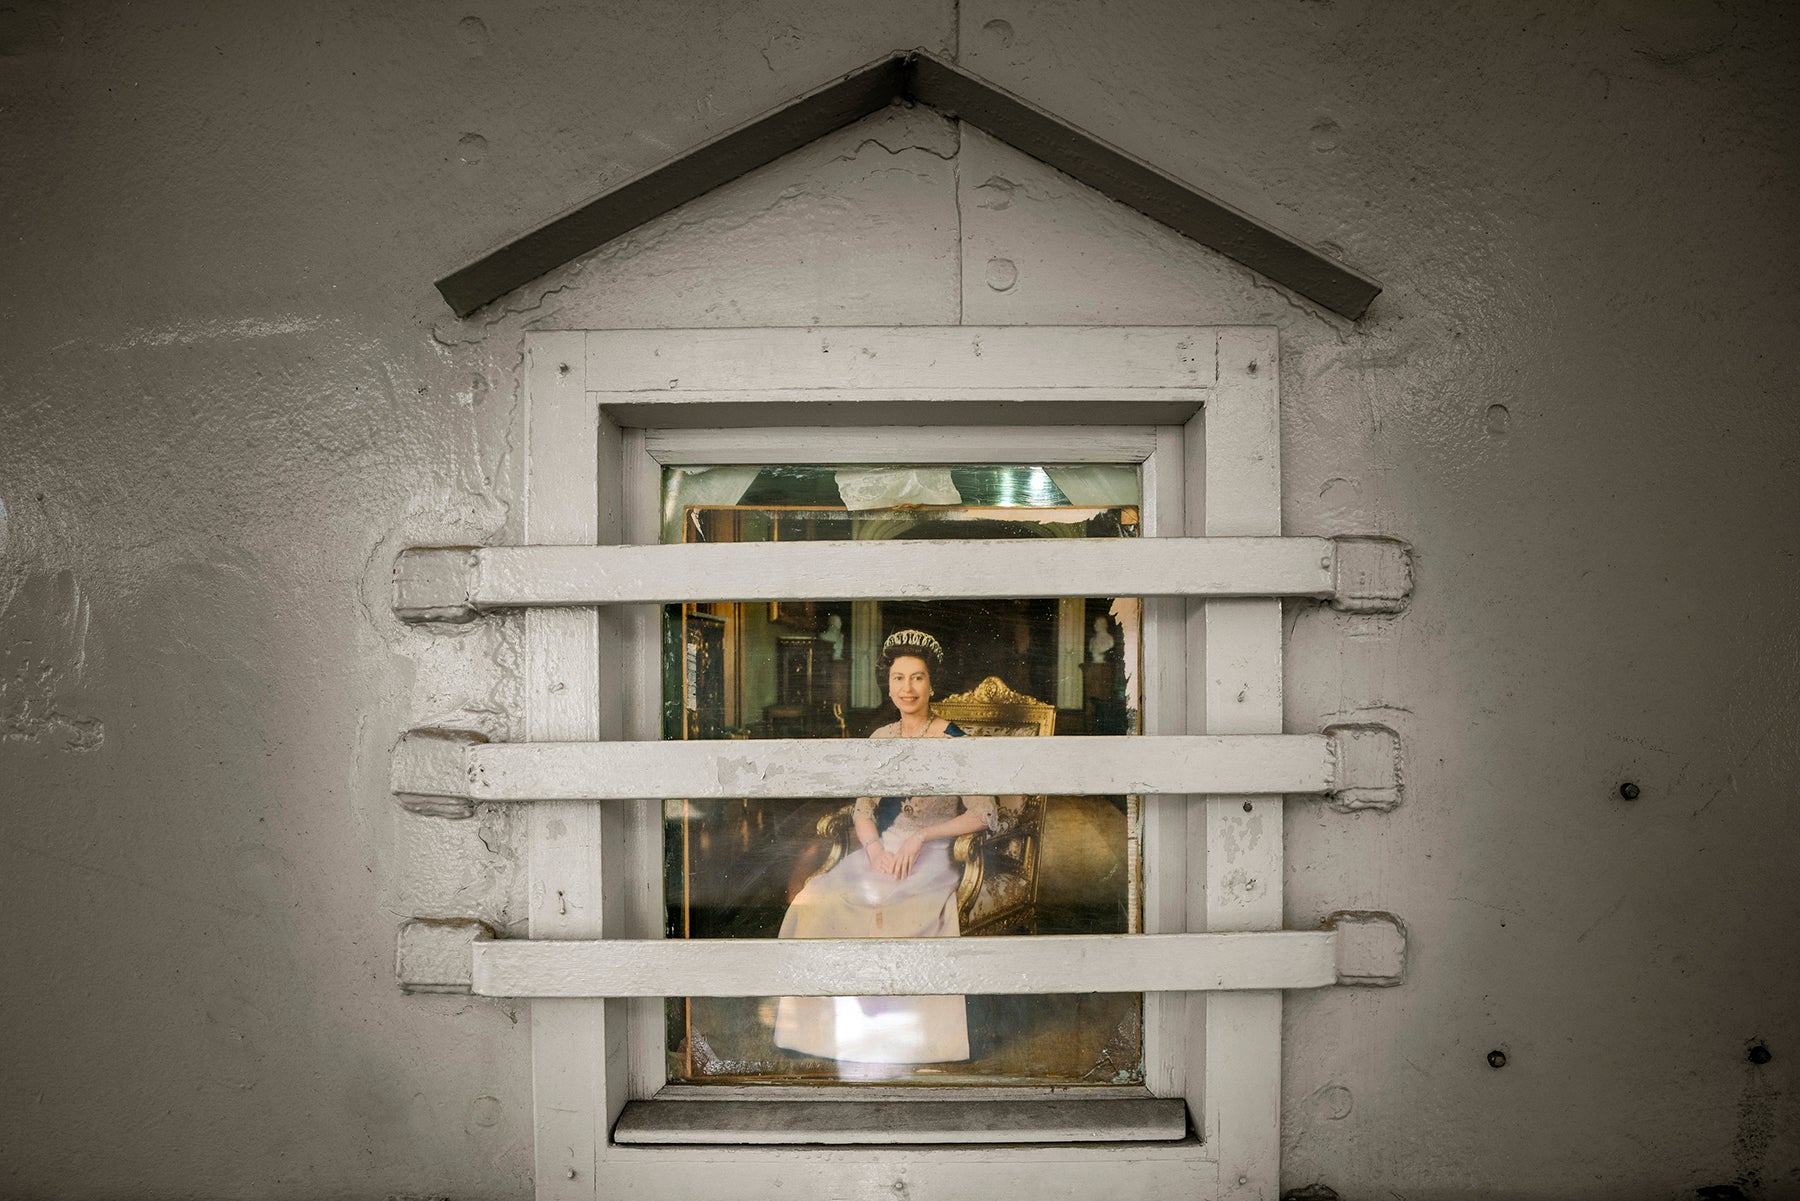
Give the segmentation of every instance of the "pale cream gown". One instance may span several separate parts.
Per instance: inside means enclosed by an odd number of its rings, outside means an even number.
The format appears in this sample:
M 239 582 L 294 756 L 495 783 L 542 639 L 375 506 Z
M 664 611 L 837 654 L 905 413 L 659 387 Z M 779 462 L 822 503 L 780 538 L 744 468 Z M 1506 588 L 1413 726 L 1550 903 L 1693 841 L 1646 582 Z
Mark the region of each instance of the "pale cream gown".
M 901 880 L 874 870 L 865 851 L 857 850 L 805 885 L 786 912 L 780 938 L 953 937 L 961 934 L 956 893 L 961 874 L 950 854 L 952 839 L 926 841 L 909 875 Z M 960 1061 L 970 1058 L 965 998 L 953 996 L 780 997 L 774 1039 L 778 1047 L 813 1056 L 861 1063 L 908 1064 Z M 993 796 L 930 796 L 906 798 L 894 823 L 880 835 L 883 848 L 895 853 L 911 834 L 969 811 L 981 815 L 990 831 L 997 829 L 997 806 Z M 857 800 L 855 814 L 874 821 L 876 797 Z M 946 734 L 959 737 L 964 732 L 951 725 Z

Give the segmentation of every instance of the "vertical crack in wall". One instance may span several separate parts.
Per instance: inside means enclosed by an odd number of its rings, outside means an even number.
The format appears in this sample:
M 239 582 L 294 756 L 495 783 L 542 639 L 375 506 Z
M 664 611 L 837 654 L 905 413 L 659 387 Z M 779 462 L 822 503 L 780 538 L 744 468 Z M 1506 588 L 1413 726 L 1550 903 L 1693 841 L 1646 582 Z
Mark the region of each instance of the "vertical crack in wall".
M 956 122 L 956 151 L 952 161 L 953 189 L 957 221 L 957 325 L 964 324 L 965 291 L 966 235 L 963 211 L 961 165 L 964 123 L 960 118 Z
M 956 153 L 952 161 L 953 187 L 957 221 L 957 325 L 964 324 L 965 294 L 966 231 L 963 217 L 961 167 L 964 123 L 959 116 L 956 120 Z M 960 65 L 960 41 L 961 23 L 960 0 L 952 0 L 952 17 L 950 43 L 950 62 Z

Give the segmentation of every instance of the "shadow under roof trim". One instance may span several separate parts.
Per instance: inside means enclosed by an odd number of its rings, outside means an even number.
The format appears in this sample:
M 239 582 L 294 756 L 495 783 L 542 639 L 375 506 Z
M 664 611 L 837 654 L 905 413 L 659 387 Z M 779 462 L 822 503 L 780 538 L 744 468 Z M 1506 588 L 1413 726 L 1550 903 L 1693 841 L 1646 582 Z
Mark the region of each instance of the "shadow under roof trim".
M 1382 285 L 1320 251 L 974 75 L 921 51 L 908 51 L 880 59 L 721 134 L 536 227 L 435 283 L 457 316 L 467 316 L 497 298 L 687 202 L 900 100 L 920 103 L 969 124 L 1343 317 L 1359 319 Z

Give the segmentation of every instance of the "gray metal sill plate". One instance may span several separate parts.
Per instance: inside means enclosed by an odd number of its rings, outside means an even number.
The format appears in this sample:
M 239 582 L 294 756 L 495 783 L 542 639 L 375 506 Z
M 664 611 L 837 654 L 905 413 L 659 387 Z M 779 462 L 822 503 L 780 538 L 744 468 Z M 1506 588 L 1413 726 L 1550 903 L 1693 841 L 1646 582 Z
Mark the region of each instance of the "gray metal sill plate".
M 689 1100 L 657 1099 L 627 1103 L 614 1130 L 613 1142 L 634 1145 L 833 1145 L 1104 1143 L 1184 1140 L 1189 1133 L 1185 1104 L 1181 1099 L 1129 1098 L 859 1100 L 846 1098 L 827 1100 Z

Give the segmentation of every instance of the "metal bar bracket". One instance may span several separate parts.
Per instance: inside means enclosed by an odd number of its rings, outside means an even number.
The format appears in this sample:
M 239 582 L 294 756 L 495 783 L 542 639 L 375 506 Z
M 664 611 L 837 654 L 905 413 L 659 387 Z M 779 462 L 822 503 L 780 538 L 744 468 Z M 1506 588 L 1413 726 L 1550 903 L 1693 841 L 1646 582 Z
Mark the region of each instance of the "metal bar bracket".
M 1334 810 L 1347 813 L 1363 810 L 1390 811 L 1400 805 L 1404 796 L 1401 743 L 1397 732 L 1383 725 L 1346 723 L 1327 726 L 1323 732 L 1329 741 L 1332 766 L 1332 786 L 1328 794 L 1328 804 Z
M 395 560 L 392 581 L 394 612 L 401 621 L 410 623 L 441 622 L 460 624 L 473 620 L 479 614 L 472 597 L 482 547 L 420 547 L 403 549 Z
M 475 809 L 470 782 L 472 766 L 469 750 L 490 740 L 476 731 L 432 729 L 418 729 L 404 733 L 396 745 L 391 762 L 390 786 L 403 808 L 417 815 L 461 819 L 473 816 Z
M 1404 923 L 1393 914 L 1380 911 L 1342 910 L 1330 914 L 1321 924 L 1323 929 L 1334 931 L 1338 980 L 1339 985 L 1375 987 L 1392 987 L 1403 983 L 1406 962 L 1407 932 Z
M 1387 614 L 1399 612 L 1404 607 L 1413 585 L 1411 546 L 1401 540 L 1380 536 L 1349 535 L 1331 538 L 1334 548 L 1332 607 L 1342 612 L 1369 614 Z
M 493 940 L 497 934 L 491 926 L 474 918 L 415 918 L 403 922 L 398 931 L 396 949 L 396 976 L 403 991 L 410 993 L 468 993 L 472 992 L 473 966 L 471 947 L 475 942 Z

